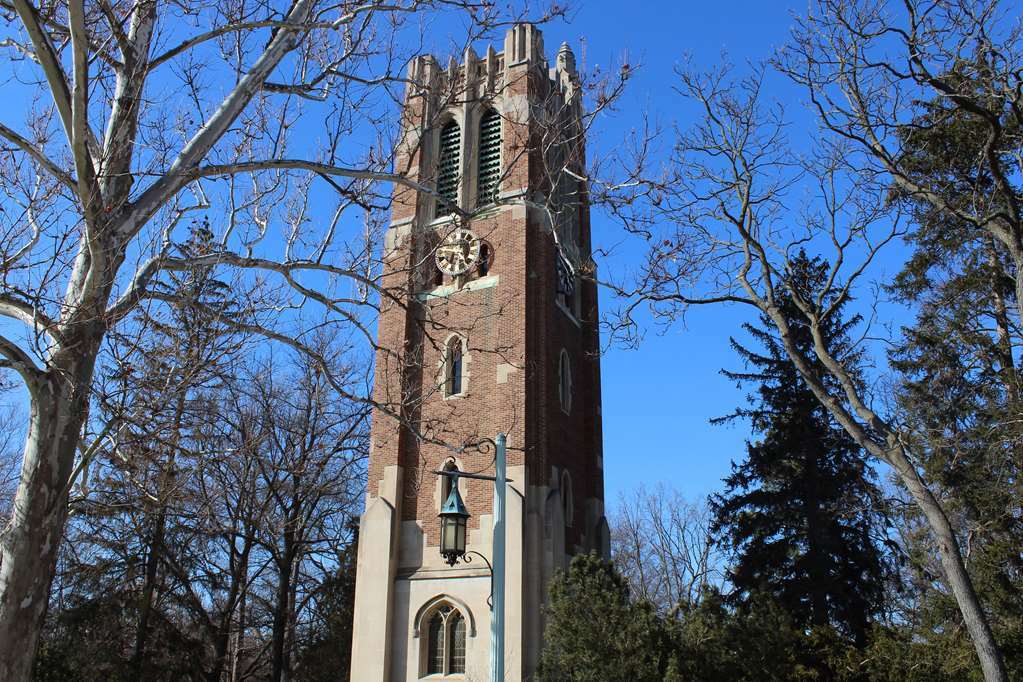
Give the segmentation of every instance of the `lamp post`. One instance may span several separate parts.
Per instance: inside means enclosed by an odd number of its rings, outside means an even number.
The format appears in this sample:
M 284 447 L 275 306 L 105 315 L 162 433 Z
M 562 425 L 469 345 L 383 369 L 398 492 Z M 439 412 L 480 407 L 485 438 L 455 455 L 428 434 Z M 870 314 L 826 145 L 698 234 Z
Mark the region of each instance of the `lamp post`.
M 451 489 L 439 515 L 441 522 L 441 535 L 440 552 L 451 567 L 460 559 L 469 562 L 473 553 L 485 561 L 491 571 L 491 636 L 490 659 L 491 682 L 503 682 L 504 674 L 505 528 L 506 500 L 506 437 L 502 432 L 494 441 L 486 440 L 476 447 L 482 451 L 488 446 L 493 446 L 495 455 L 494 466 L 496 475 L 492 476 L 455 470 L 433 472 L 439 475 L 448 476 L 451 480 Z M 494 481 L 493 530 L 493 553 L 492 562 L 478 552 L 466 550 L 467 522 L 470 515 L 463 502 L 458 489 L 458 481 L 460 477 Z

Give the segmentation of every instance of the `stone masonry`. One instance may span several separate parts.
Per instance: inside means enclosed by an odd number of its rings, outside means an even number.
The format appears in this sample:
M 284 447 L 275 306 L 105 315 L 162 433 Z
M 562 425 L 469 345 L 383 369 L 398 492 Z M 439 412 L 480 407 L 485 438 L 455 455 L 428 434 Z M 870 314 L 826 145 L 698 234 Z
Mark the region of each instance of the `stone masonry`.
M 391 222 L 385 241 L 385 269 L 379 326 L 366 512 L 361 521 L 351 679 L 358 682 L 433 679 L 486 680 L 489 663 L 489 573 L 479 560 L 450 567 L 440 557 L 438 514 L 442 501 L 442 477 L 432 474 L 451 460 L 462 470 L 479 472 L 492 464 L 492 453 L 458 448 L 506 432 L 510 483 L 507 524 L 506 679 L 531 680 L 542 644 L 542 605 L 548 580 L 575 552 L 608 552 L 608 533 L 603 507 L 599 353 L 596 287 L 586 275 L 592 272 L 579 87 L 573 55 L 565 44 L 550 68 L 539 29 L 522 23 L 507 31 L 503 52 L 468 53 L 443 67 L 429 55 L 411 64 L 395 170 L 423 188 L 435 186 L 440 127 L 453 119 L 461 129 L 458 213 L 439 217 L 433 193 L 403 183 L 395 189 Z M 465 673 L 427 675 L 425 621 L 441 605 L 460 611 L 468 622 Z M 481 207 L 476 192 L 480 118 L 492 108 L 501 116 L 501 178 L 496 202 Z M 434 263 L 434 249 L 455 227 L 468 227 L 485 245 L 487 268 L 455 277 L 442 276 Z M 469 549 L 491 556 L 492 483 L 461 478 L 460 489 L 470 513 Z M 446 364 L 451 343 L 463 343 L 462 391 L 456 396 L 444 394 Z M 559 295 L 559 268 L 576 282 L 572 295 Z

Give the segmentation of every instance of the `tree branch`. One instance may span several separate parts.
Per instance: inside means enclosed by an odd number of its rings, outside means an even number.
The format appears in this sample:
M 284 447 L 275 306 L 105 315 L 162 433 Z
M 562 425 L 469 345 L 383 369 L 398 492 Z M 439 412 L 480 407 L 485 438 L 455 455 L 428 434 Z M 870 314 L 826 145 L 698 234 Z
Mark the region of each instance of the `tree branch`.
M 36 9 L 25 0 L 13 0 L 14 7 L 27 31 L 35 49 L 37 59 L 44 72 L 56 107 L 62 122 L 69 145 L 73 143 L 74 136 L 73 131 L 71 98 L 66 75 L 61 67 L 59 59 L 43 27 Z
M 204 177 L 224 176 L 268 170 L 304 170 L 324 176 L 335 176 L 393 183 L 430 196 L 440 201 L 458 215 L 467 219 L 471 215 L 456 204 L 438 194 L 435 189 L 410 179 L 406 176 L 397 173 L 354 168 L 347 168 L 299 159 L 269 159 L 271 160 L 245 161 L 228 164 L 211 165 L 198 167 L 189 174 L 188 181 Z
M 360 283 L 377 291 L 382 296 L 399 305 L 405 304 L 392 292 L 378 285 L 376 281 L 356 271 L 311 261 L 278 262 L 260 258 L 246 257 L 230 252 L 225 251 L 192 258 L 182 258 L 166 256 L 158 256 L 150 259 L 140 267 L 126 291 L 108 308 L 106 315 L 109 322 L 113 323 L 127 315 L 138 302 L 146 298 L 151 298 L 148 288 L 154 277 L 162 270 L 186 271 L 191 269 L 221 265 L 227 265 L 247 269 L 260 269 L 279 273 L 290 282 L 294 281 L 294 273 L 305 271 L 320 272 L 352 278 Z
M 0 367 L 12 369 L 20 375 L 34 400 L 37 396 L 40 382 L 46 374 L 27 353 L 5 336 L 0 335 L 0 355 L 4 359 L 0 359 Z
M 54 162 L 40 149 L 36 147 L 33 143 L 2 123 L 0 123 L 0 135 L 13 143 L 34 159 L 44 169 L 62 183 L 73 190 L 77 191 L 77 184 L 74 178 Z
M 97 202 L 102 203 L 95 176 L 96 171 L 90 152 L 90 142 L 88 116 L 88 91 L 89 87 L 88 70 L 89 44 L 85 24 L 83 0 L 70 0 L 68 5 L 69 9 L 73 71 L 73 85 L 71 97 L 72 134 L 69 140 L 78 180 L 78 193 L 85 215 L 87 232 L 90 227 L 94 228 L 98 211 Z
M 191 172 L 226 131 L 259 90 L 266 78 L 279 63 L 297 44 L 298 30 L 290 28 L 281 28 L 274 36 L 265 50 L 222 102 L 217 110 L 200 130 L 195 133 L 179 154 L 165 175 L 145 191 L 134 204 L 122 224 L 120 231 L 122 239 L 129 239 L 138 232 L 149 218 L 189 181 Z M 287 18 L 287 24 L 301 25 L 305 22 L 315 4 L 315 0 L 296 0 Z
M 48 334 L 52 335 L 54 331 L 54 322 L 35 307 L 14 298 L 7 294 L 0 294 L 0 315 L 20 321 L 37 331 L 42 331 Z

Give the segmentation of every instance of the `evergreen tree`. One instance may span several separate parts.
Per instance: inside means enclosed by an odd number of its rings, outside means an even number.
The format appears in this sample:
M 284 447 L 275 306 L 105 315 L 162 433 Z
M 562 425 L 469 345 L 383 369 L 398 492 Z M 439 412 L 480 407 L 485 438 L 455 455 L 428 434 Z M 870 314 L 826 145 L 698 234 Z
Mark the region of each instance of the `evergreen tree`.
M 688 682 L 789 682 L 817 680 L 842 680 L 865 682 L 867 677 L 850 673 L 843 664 L 851 649 L 845 640 L 831 627 L 807 629 L 796 623 L 786 609 L 769 594 L 762 592 L 751 593 L 743 603 L 733 608 L 717 590 L 709 589 L 698 603 L 679 613 L 673 632 L 680 677 Z
M 901 373 L 897 400 L 906 436 L 923 455 L 920 464 L 942 495 L 963 545 L 970 548 L 969 572 L 990 618 L 1008 667 L 1016 675 L 1023 674 L 1023 455 L 1023 430 L 1019 416 L 1022 407 L 1016 348 L 1021 344 L 1016 295 L 1016 271 L 1002 244 L 915 196 L 894 192 L 913 219 L 907 239 L 914 252 L 888 291 L 901 302 L 920 307 L 914 323 L 903 329 L 904 341 L 891 354 L 892 365 Z M 923 104 L 924 113 L 900 131 L 908 169 L 914 179 L 936 188 L 947 205 L 996 215 L 1011 197 L 997 189 L 985 151 L 989 134 L 988 126 L 941 98 Z M 960 615 L 948 594 L 934 588 L 937 571 L 933 548 L 915 532 L 918 519 L 907 513 L 906 521 L 913 581 L 918 597 L 915 636 L 937 647 L 933 655 L 945 661 L 960 661 L 960 672 L 973 671 L 969 641 L 963 636 Z M 1001 135 L 991 152 L 1010 167 L 1023 141 L 1016 119 L 1006 111 Z M 989 71 L 980 57 L 971 72 L 976 83 L 951 75 L 964 91 L 984 92 Z M 1012 186 L 1016 201 L 1023 200 L 1019 188 Z
M 800 627 L 833 627 L 859 645 L 865 644 L 870 624 L 884 612 L 889 559 L 885 525 L 872 509 L 877 494 L 872 472 L 849 436 L 835 422 L 800 377 L 766 318 L 760 327 L 746 324 L 745 328 L 764 350 L 757 352 L 731 340 L 751 371 L 723 373 L 741 384 L 757 383 L 756 394 L 749 397 L 749 406 L 715 422 L 747 417 L 761 440 L 747 444 L 747 460 L 733 465 L 723 493 L 712 496 L 714 527 L 722 543 L 733 555 L 730 579 L 736 591 L 729 597 L 734 604 L 746 603 L 760 591 L 772 596 Z M 789 282 L 801 294 L 818 289 L 827 273 L 825 264 L 800 253 L 792 262 Z M 810 330 L 792 300 L 791 292 L 779 291 L 779 305 L 789 320 L 795 342 L 808 357 L 815 358 Z M 840 308 L 827 317 L 823 329 L 824 341 L 834 353 L 847 356 L 855 352 L 849 348 L 848 329 L 859 321 L 856 317 L 843 322 Z
M 927 678 L 911 674 L 915 668 L 932 671 L 938 666 L 924 667 L 918 659 L 898 669 L 904 678 L 892 677 L 882 660 L 875 660 L 874 646 L 864 652 L 853 647 L 832 628 L 804 628 L 771 595 L 756 591 L 741 605 L 731 606 L 716 589 L 709 588 L 698 601 L 683 604 L 670 618 L 659 617 L 648 600 L 633 598 L 616 568 L 592 555 L 575 556 L 567 573 L 556 576 L 550 587 L 545 640 L 539 679 L 560 682 L 590 681 L 727 682 L 861 682 L 902 679 L 920 682 L 952 682 L 952 678 L 937 676 Z M 877 651 L 890 652 L 892 640 L 877 636 Z
M 673 647 L 666 625 L 649 602 L 631 600 L 627 581 L 607 562 L 592 554 L 574 556 L 567 572 L 556 575 L 549 586 L 549 601 L 546 608 L 545 643 L 543 648 L 539 680 L 559 682 L 662 682 L 669 674 L 677 675 L 678 661 L 669 672 Z

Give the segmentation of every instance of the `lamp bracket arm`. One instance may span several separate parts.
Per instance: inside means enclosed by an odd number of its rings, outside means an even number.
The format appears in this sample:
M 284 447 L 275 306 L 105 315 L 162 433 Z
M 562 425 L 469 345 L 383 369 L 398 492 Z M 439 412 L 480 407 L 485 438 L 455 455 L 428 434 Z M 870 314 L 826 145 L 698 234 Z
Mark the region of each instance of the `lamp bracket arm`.
M 482 554 L 474 550 L 469 550 L 464 553 L 463 560 L 467 563 L 471 563 L 472 559 L 470 555 L 474 555 L 480 558 L 486 565 L 490 572 L 490 579 L 491 585 L 490 594 L 488 597 L 487 602 L 490 609 L 493 610 L 493 568 L 489 560 Z
M 497 477 L 488 475 L 470 473 L 457 470 L 451 470 L 447 471 L 443 470 L 435 470 L 431 473 L 444 476 L 453 477 L 475 479 L 479 480 L 496 481 Z M 513 479 L 508 478 L 504 479 L 509 483 L 514 482 Z

